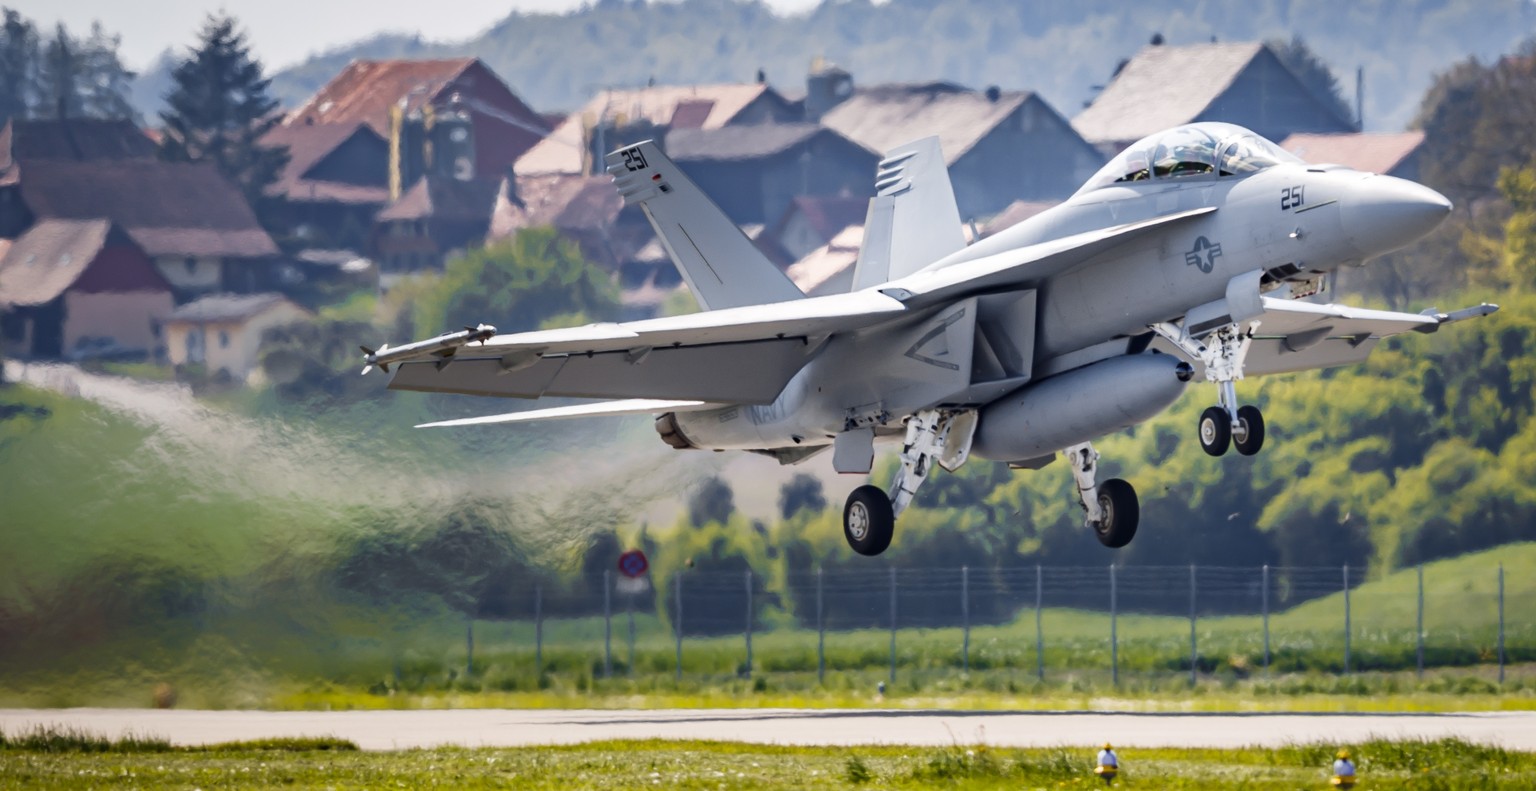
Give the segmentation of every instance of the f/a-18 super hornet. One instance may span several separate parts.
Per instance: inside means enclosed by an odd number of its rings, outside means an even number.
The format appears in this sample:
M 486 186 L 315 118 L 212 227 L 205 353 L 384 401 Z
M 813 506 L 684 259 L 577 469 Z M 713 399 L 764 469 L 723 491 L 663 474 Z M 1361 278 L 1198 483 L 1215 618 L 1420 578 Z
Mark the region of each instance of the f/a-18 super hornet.
M 899 441 L 901 463 L 889 490 L 864 484 L 847 496 L 843 521 L 846 540 L 859 554 L 878 555 L 891 544 L 895 520 L 936 464 L 953 472 L 972 454 L 1020 468 L 1038 469 L 1062 452 L 1070 466 L 1087 524 L 1106 547 L 1122 547 L 1134 537 L 1139 521 L 1138 497 L 1129 481 L 1096 479 L 1099 456 L 1090 441 L 1149 419 L 1171 405 L 1197 376 L 1214 385 L 1214 402 L 1194 427 L 1206 454 L 1257 454 L 1265 440 L 1265 420 L 1255 405 L 1240 405 L 1235 384 L 1246 377 L 1360 362 L 1382 338 L 1411 330 L 1425 332 L 1498 309 L 1486 304 L 1450 313 L 1387 312 L 1310 301 L 1336 269 L 1406 246 L 1433 230 L 1452 209 L 1443 195 L 1410 181 L 1336 166 L 1307 164 L 1245 128 L 1201 122 L 1150 136 L 1117 155 L 1067 201 L 992 237 L 967 245 L 937 138 L 895 148 L 880 162 L 850 292 L 809 298 L 787 279 L 652 141 L 607 154 L 607 168 L 628 205 L 640 205 L 704 311 L 682 316 L 502 335 L 487 325 L 365 355 L 367 366 L 395 367 L 391 389 L 530 398 L 553 396 L 616 399 L 425 425 L 462 426 L 604 415 L 653 414 L 662 440 L 676 449 L 750 450 L 793 465 L 829 449 L 840 473 L 869 474 L 877 441 Z

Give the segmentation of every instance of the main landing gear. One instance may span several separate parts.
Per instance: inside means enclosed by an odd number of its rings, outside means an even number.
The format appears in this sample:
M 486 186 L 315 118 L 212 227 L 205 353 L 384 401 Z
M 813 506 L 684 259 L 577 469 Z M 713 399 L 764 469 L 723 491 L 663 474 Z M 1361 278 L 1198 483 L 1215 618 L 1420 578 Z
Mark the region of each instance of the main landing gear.
M 977 422 L 976 411 L 922 410 L 908 420 L 901 458 L 901 467 L 892 486 L 893 495 L 889 496 L 878 486 L 864 485 L 851 492 L 844 507 L 843 522 L 845 537 L 853 551 L 866 556 L 879 555 L 889 547 L 893 536 L 895 519 L 910 503 L 918 488 L 929 474 L 935 461 L 950 472 L 958 469 L 968 457 Z
M 1153 331 L 1204 365 L 1207 380 L 1218 384 L 1218 405 L 1205 409 L 1198 422 L 1198 437 L 1202 448 L 1208 455 L 1220 457 L 1232 446 L 1242 455 L 1251 456 L 1259 452 L 1265 440 L 1265 424 L 1261 411 L 1253 405 L 1238 406 L 1234 381 L 1242 379 L 1244 362 L 1258 322 L 1251 322 L 1245 331 L 1239 324 L 1230 324 L 1215 330 L 1204 344 L 1188 335 L 1182 327 L 1167 322 L 1151 325 Z
M 1086 525 L 1092 529 L 1100 543 L 1109 548 L 1125 547 L 1134 537 L 1139 523 L 1139 503 L 1136 492 L 1130 483 L 1121 479 L 1111 479 L 1096 485 L 1098 453 L 1089 442 L 1066 448 L 1064 454 L 1070 464 L 1078 492 L 1079 502 L 1086 512 Z

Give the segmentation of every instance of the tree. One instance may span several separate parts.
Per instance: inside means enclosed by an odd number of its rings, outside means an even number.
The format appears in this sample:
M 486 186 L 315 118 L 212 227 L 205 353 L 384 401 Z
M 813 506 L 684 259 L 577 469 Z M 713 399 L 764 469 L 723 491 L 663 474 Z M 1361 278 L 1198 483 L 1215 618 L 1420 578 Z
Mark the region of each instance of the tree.
M 0 119 L 27 117 L 35 105 L 39 87 L 38 82 L 39 45 L 36 30 L 32 23 L 13 10 L 4 8 L 0 28 Z
M 121 37 L 106 32 L 99 23 L 92 23 L 90 38 L 77 43 L 83 79 L 78 87 L 82 115 L 86 118 L 139 120 L 131 99 L 134 80 L 137 75 L 125 67 L 119 54 Z
M 1316 97 L 1333 111 L 1341 119 L 1352 123 L 1356 121 L 1356 114 L 1343 96 L 1338 80 L 1325 61 L 1318 57 L 1299 34 L 1288 42 L 1278 39 L 1267 41 L 1268 46 L 1279 58 Z
M 163 159 L 181 162 L 211 162 L 257 207 L 267 186 L 274 183 L 290 156 L 285 148 L 258 146 L 258 139 L 279 123 L 278 102 L 268 95 L 270 80 L 263 76 L 262 64 L 252 56 L 244 36 L 230 16 L 210 16 L 200 35 L 199 45 L 173 70 L 173 88 L 166 97 L 167 109 L 159 114 L 165 130 L 160 149 Z
M 40 94 L 37 115 L 59 119 L 82 117 L 82 97 L 79 90 L 80 83 L 84 82 L 81 58 L 74 41 L 69 35 L 64 25 L 60 23 L 56 27 L 54 36 L 45 44 L 39 78 Z
M 805 473 L 798 473 L 781 487 L 778 504 L 781 516 L 784 520 L 792 519 L 800 511 L 819 512 L 828 507 L 821 481 L 813 475 Z
M 688 504 L 688 516 L 690 524 L 697 528 L 710 523 L 725 524 L 735 511 L 733 492 L 728 484 L 719 476 L 711 476 L 703 481 L 690 497 Z

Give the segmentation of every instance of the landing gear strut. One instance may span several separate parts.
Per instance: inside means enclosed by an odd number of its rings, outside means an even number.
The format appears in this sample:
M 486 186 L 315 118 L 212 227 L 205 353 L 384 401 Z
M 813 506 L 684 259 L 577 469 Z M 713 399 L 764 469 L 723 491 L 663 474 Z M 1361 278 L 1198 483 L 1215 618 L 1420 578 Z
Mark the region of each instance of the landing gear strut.
M 1086 513 L 1086 525 L 1093 530 L 1100 543 L 1107 547 L 1118 548 L 1125 546 L 1134 538 L 1139 522 L 1139 502 L 1135 491 L 1130 483 L 1121 479 L 1110 479 L 1101 484 L 1096 484 L 1097 462 L 1100 456 L 1090 443 L 1083 443 L 1066 449 L 1064 453 L 1070 465 L 1078 491 L 1079 501 Z
M 891 487 L 893 494 L 888 497 L 878 486 L 866 485 L 853 490 L 846 501 L 843 518 L 844 536 L 853 550 L 865 556 L 879 555 L 891 544 L 895 519 L 908 505 L 936 462 L 950 472 L 958 469 L 967 459 L 977 423 L 975 410 L 955 412 L 931 409 L 918 412 L 908 419 L 901 458 L 901 466 Z
M 1238 406 L 1234 382 L 1243 378 L 1243 365 L 1258 322 L 1250 322 L 1246 331 L 1238 324 L 1229 324 L 1219 328 L 1208 337 L 1208 343 L 1203 343 L 1189 335 L 1184 328 L 1172 323 L 1159 323 L 1150 326 L 1153 331 L 1204 365 L 1207 380 L 1218 384 L 1218 404 L 1203 411 L 1198 424 L 1198 436 L 1202 449 L 1211 456 L 1223 456 L 1230 447 L 1235 447 L 1240 454 L 1250 456 L 1258 454 L 1266 437 L 1263 415 L 1257 407 L 1250 405 Z

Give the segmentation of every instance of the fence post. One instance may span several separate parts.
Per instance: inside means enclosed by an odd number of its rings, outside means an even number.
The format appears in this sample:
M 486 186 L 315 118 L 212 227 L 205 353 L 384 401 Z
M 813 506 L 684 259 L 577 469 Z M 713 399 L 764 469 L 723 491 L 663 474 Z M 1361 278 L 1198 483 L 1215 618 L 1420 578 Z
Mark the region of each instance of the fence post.
M 466 657 L 465 678 L 472 676 L 474 643 L 473 622 L 473 618 L 467 619 L 466 630 Z
M 675 635 L 675 677 L 677 681 L 681 681 L 682 671 L 682 633 L 683 624 L 682 573 L 680 569 L 675 579 L 675 589 L 674 593 L 675 601 L 674 631 Z
M 636 632 L 634 614 L 634 595 L 629 593 L 626 597 L 626 609 L 628 641 L 627 646 L 627 675 L 633 676 L 635 672 L 635 654 Z
M 1116 568 L 1115 564 L 1110 564 L 1109 569 L 1111 624 L 1111 636 L 1112 685 L 1119 687 L 1118 669 L 1117 615 L 1117 589 Z
M 823 568 L 818 565 L 816 578 L 817 582 L 816 593 L 816 614 L 818 634 L 817 652 L 818 684 L 824 683 L 825 666 L 824 643 L 825 634 L 824 627 L 823 592 Z
M 1043 629 L 1042 620 L 1043 584 L 1042 567 L 1037 563 L 1036 568 L 1035 626 L 1036 631 L 1037 681 L 1043 682 L 1044 675 L 1043 652 Z
M 604 601 L 604 657 L 603 674 L 605 678 L 611 678 L 612 672 L 611 645 L 611 595 L 612 589 L 611 570 L 605 569 L 603 573 Z
M 1190 683 L 1193 687 L 1197 682 L 1197 660 L 1198 656 L 1197 647 L 1197 586 L 1196 565 L 1191 563 L 1189 580 L 1190 606 L 1189 610 L 1190 632 Z
M 897 594 L 897 575 L 896 568 L 892 567 L 890 571 L 890 656 L 889 681 L 893 693 L 896 677 Z
M 1505 599 L 1504 570 L 1501 562 L 1498 566 L 1498 652 L 1499 672 L 1498 679 L 1501 686 L 1505 681 L 1505 667 L 1506 663 L 1505 648 Z
M 1424 585 L 1423 566 L 1421 562 L 1417 568 L 1417 607 L 1416 630 L 1416 658 L 1417 678 L 1422 681 L 1424 670 L 1424 652 L 1425 648 L 1424 619 Z
M 969 672 L 969 653 L 970 631 L 968 574 L 968 566 L 962 566 L 962 607 L 963 629 L 962 659 L 964 672 Z
M 542 654 L 542 586 L 536 585 L 534 606 L 535 612 L 536 670 L 541 675 L 543 671 Z
M 753 617 L 753 573 L 749 568 L 745 573 L 746 595 L 746 618 L 745 627 L 746 669 L 747 677 L 751 676 L 753 664 L 752 637 Z
M 1342 570 L 1344 602 L 1344 674 L 1349 675 L 1351 667 L 1351 609 L 1349 575 L 1349 567 L 1346 563 Z
M 1269 595 L 1270 585 L 1269 581 L 1270 571 L 1268 564 L 1263 564 L 1261 571 L 1261 601 L 1263 632 L 1263 668 L 1265 675 L 1268 675 L 1271 661 L 1271 650 L 1269 620 Z

